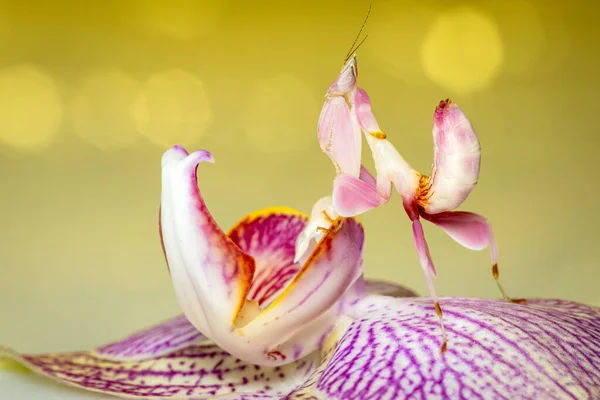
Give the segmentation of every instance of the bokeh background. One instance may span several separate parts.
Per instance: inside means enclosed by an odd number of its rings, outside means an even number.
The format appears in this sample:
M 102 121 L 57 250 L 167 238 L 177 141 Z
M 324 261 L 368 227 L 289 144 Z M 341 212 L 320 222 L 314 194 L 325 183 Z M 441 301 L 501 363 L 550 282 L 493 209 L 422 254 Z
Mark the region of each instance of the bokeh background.
M 211 212 L 225 230 L 249 211 L 271 205 L 288 205 L 309 213 L 314 201 L 330 192 L 335 169 L 317 145 L 316 125 L 324 93 L 336 75 L 369 7 L 365 1 L 51 1 L 0 1 L 0 343 L 25 351 L 69 350 L 92 347 L 179 312 L 160 247 L 156 223 L 160 192 L 160 154 L 174 144 L 213 151 L 217 164 L 201 166 L 199 182 Z M 424 173 L 430 170 L 432 155 L 432 113 L 439 99 L 450 97 L 460 104 L 478 131 L 483 150 L 481 177 L 477 188 L 461 208 L 481 213 L 492 221 L 500 248 L 500 275 L 510 295 L 528 297 L 558 297 L 600 305 L 598 178 L 600 172 L 597 103 L 600 71 L 598 5 L 595 1 L 374 1 L 365 32 L 369 37 L 359 51 L 360 84 L 370 93 L 380 125 L 409 162 Z M 397 196 L 389 204 L 362 217 L 367 231 L 365 275 L 400 282 L 428 294 L 413 246 L 410 225 Z M 427 224 L 426 232 L 439 275 L 436 285 L 440 296 L 499 297 L 491 275 L 488 251 L 472 252 L 462 248 L 440 231 Z M 365 165 L 372 167 L 370 156 L 365 150 Z

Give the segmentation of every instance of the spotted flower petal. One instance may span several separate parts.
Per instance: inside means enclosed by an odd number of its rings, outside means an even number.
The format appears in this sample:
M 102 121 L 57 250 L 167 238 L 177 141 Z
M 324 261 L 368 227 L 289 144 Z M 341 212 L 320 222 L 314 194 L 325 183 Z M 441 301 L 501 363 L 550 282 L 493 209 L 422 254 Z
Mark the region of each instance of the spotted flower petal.
M 234 394 L 234 399 L 241 399 L 244 394 L 269 398 L 282 398 L 295 386 L 302 384 L 318 363 L 320 357 L 317 352 L 301 360 L 279 367 L 264 367 L 243 363 L 214 344 L 190 346 L 159 358 L 140 361 L 119 361 L 103 359 L 86 352 L 36 355 L 19 355 L 9 350 L 0 348 L 0 356 L 11 357 L 33 371 L 70 386 L 122 397 L 143 398 L 213 399 L 217 396 Z

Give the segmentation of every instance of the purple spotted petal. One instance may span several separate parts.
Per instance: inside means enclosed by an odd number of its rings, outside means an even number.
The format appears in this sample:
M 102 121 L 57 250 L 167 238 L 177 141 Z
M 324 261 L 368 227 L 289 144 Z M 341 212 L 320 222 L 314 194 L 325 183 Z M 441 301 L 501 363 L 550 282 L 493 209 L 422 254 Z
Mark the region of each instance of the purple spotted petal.
M 354 308 L 356 320 L 342 337 L 331 361 L 311 386 L 316 396 L 331 399 L 434 399 L 457 398 L 482 399 L 600 399 L 600 313 L 595 309 L 581 304 L 558 300 L 531 300 L 525 306 L 495 300 L 444 298 L 440 300 L 444 313 L 449 347 L 444 355 L 440 354 L 441 339 L 438 320 L 431 300 L 426 298 L 394 298 L 379 296 L 368 296 Z
M 116 360 L 140 360 L 159 357 L 206 340 L 206 337 L 199 332 L 187 319 L 183 314 L 147 329 L 135 333 L 117 342 L 108 344 L 95 349 L 93 352 L 97 357 Z
M 34 355 L 19 355 L 7 349 L 0 348 L 0 356 L 11 357 L 36 372 L 64 384 L 84 389 L 123 397 L 144 398 L 176 398 L 211 399 L 221 396 L 232 399 L 259 398 L 282 398 L 291 390 L 305 381 L 318 364 L 320 356 L 316 353 L 296 362 L 279 367 L 269 368 L 246 364 L 228 354 L 214 345 L 208 344 L 189 347 L 161 358 L 138 362 L 125 362 L 98 358 L 87 352 Z

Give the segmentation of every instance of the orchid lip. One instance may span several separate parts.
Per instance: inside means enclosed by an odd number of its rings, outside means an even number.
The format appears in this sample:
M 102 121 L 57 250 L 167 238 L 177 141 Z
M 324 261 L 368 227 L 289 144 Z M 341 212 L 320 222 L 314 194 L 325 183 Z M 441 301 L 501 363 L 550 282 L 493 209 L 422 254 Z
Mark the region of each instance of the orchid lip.
M 213 161 L 212 155 L 204 150 L 188 154 L 181 148 L 172 148 L 163 155 L 163 189 L 161 205 L 161 233 L 176 295 L 185 315 L 198 330 L 225 350 L 245 361 L 266 365 L 277 365 L 301 358 L 317 348 L 317 337 L 307 337 L 303 340 L 293 335 L 314 319 L 336 308 L 343 295 L 361 275 L 363 230 L 356 221 L 347 220 L 337 229 L 327 231 L 310 252 L 310 256 L 301 266 L 294 261 L 295 241 L 307 218 L 297 213 L 271 209 L 246 219 L 227 235 L 219 227 L 209 212 L 196 182 L 201 171 L 199 164 L 204 161 Z M 274 278 L 278 285 L 269 292 L 271 297 L 254 298 L 258 285 L 269 285 Z M 337 316 L 334 312 L 317 330 L 327 331 Z M 279 246 L 273 250 L 278 256 L 263 257 L 264 246 Z M 277 275 L 282 267 L 287 272 L 281 280 Z M 272 358 L 275 350 L 280 356 Z M 246 238 L 250 231 L 253 236 Z

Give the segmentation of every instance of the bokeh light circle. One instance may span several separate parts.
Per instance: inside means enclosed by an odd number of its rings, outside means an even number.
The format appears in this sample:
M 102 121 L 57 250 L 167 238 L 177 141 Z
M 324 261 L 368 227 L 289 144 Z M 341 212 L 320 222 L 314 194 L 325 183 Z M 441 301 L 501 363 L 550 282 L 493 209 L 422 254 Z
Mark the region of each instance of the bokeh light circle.
M 137 81 L 124 73 L 116 70 L 105 70 L 96 72 L 85 81 L 74 99 L 72 120 L 75 133 L 87 142 L 103 150 L 114 150 L 128 147 L 140 138 L 130 111 L 139 94 L 140 86 Z
M 133 106 L 133 117 L 138 131 L 151 141 L 162 147 L 169 147 L 177 143 L 186 144 L 194 143 L 204 132 L 212 119 L 212 111 L 202 80 L 180 68 L 152 75 L 144 84 L 140 93 Z
M 369 29 L 369 37 L 361 51 L 367 52 L 380 61 L 378 66 L 386 74 L 401 81 L 406 85 L 412 87 L 430 86 L 431 82 L 425 74 L 420 58 L 421 44 L 436 19 L 436 13 L 424 4 L 408 6 L 399 2 L 388 2 L 377 7 L 377 21 Z
M 488 87 L 499 73 L 503 63 L 504 52 L 502 40 L 498 29 L 493 20 L 482 12 L 469 8 L 460 8 L 440 14 L 426 36 L 421 49 L 421 61 L 426 74 L 433 82 L 446 89 L 458 94 L 467 94 L 479 91 Z
M 0 71 L 0 141 L 15 148 L 22 149 L 44 147 L 50 145 L 59 131 L 63 115 L 63 106 L 58 86 L 50 74 L 32 65 L 18 65 Z

